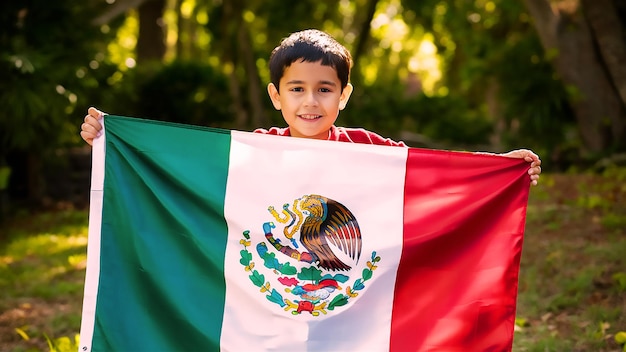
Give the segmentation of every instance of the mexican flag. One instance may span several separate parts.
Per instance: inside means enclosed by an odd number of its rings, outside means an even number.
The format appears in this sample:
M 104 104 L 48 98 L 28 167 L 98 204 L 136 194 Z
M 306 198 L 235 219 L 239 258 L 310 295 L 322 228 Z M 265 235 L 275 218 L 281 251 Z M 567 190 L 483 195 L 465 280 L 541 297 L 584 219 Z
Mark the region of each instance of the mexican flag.
M 105 133 L 94 142 L 89 228 L 88 259 L 79 350 L 84 351 L 507 351 L 512 347 L 519 267 L 529 186 L 528 162 L 486 154 L 330 142 L 197 127 L 109 115 L 104 118 Z

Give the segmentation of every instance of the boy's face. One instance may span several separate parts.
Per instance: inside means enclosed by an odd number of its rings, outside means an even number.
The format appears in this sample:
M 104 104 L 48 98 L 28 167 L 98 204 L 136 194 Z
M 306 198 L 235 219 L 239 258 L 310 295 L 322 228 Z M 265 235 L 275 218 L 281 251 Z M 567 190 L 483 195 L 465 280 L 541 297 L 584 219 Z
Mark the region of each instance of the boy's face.
M 327 140 L 330 128 L 334 124 L 340 111 L 345 107 L 353 88 L 350 84 L 342 90 L 341 83 L 334 68 L 322 65 L 321 62 L 303 62 L 297 60 L 286 68 L 279 84 L 280 93 L 272 83 L 268 84 L 268 92 L 275 108 L 281 111 L 284 119 L 289 126 L 291 136 Z

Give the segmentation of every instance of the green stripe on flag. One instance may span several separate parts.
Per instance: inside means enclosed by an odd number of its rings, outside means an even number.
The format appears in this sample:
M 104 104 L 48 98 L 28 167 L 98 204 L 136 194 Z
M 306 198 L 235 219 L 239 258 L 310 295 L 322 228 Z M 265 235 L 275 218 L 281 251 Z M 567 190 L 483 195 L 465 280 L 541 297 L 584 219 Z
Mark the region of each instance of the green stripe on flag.
M 230 146 L 230 131 L 180 126 L 109 115 L 105 117 L 106 145 L 103 215 L 101 238 L 101 272 L 106 274 L 99 277 L 98 296 L 107 298 L 97 301 L 92 351 L 113 351 L 122 348 L 137 350 L 218 350 L 225 299 L 224 259 L 227 237 L 227 227 L 223 213 Z

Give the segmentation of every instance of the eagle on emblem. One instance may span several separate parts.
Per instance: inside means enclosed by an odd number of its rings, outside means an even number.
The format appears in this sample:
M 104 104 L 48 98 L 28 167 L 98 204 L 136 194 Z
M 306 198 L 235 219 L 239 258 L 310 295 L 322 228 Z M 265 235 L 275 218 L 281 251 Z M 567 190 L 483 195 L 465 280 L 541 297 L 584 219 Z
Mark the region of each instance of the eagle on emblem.
M 351 258 L 358 262 L 361 253 L 362 243 L 360 228 L 354 215 L 342 204 L 326 197 L 314 194 L 305 196 L 301 199 L 300 208 L 308 212 L 300 229 L 300 241 L 320 267 L 329 270 L 348 270 L 352 268 L 334 254 L 329 244 L 330 242 Z

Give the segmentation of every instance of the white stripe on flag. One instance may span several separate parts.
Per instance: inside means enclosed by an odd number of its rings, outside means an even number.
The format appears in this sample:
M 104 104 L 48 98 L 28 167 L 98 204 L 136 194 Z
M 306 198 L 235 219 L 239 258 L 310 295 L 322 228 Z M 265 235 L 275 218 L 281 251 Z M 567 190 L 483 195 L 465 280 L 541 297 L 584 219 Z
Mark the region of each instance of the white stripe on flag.
M 100 270 L 100 247 L 103 201 L 103 193 L 105 169 L 105 128 L 103 123 L 100 137 L 94 139 L 92 150 L 92 161 L 89 222 L 88 235 L 87 258 L 86 275 L 85 279 L 80 338 L 80 351 L 91 351 L 91 347 L 94 329 Z
M 396 272 L 402 249 L 404 184 L 407 149 L 401 148 L 331 142 L 232 132 L 230 164 L 225 203 L 225 215 L 229 229 L 225 268 L 226 286 L 226 301 L 221 340 L 223 351 L 279 350 L 302 351 L 339 351 L 388 350 Z M 265 298 L 270 292 L 262 293 L 249 279 L 250 274 L 240 262 L 242 232 L 249 229 L 251 243 L 248 250 L 254 257 L 255 269 L 264 275 L 266 281 L 285 298 L 298 299 L 276 280 L 277 274 L 264 266 L 264 262 L 257 256 L 256 245 L 266 241 L 262 225 L 272 220 L 276 225 L 273 234 L 281 236 L 283 245 L 291 245 L 282 235 L 283 224 L 278 224 L 267 209 L 271 205 L 280 213 L 284 204 L 308 194 L 319 194 L 343 204 L 355 215 L 362 233 L 363 245 L 360 259 L 349 272 L 340 271 L 351 278 L 340 285 L 342 290 L 333 292 L 331 298 L 343 292 L 360 277 L 374 251 L 381 258 L 377 268 L 357 297 L 350 298 L 348 304 L 315 316 L 306 311 L 296 315 Z M 283 263 L 288 261 L 287 257 L 276 251 L 276 259 Z M 298 269 L 305 266 L 291 260 L 292 265 Z

